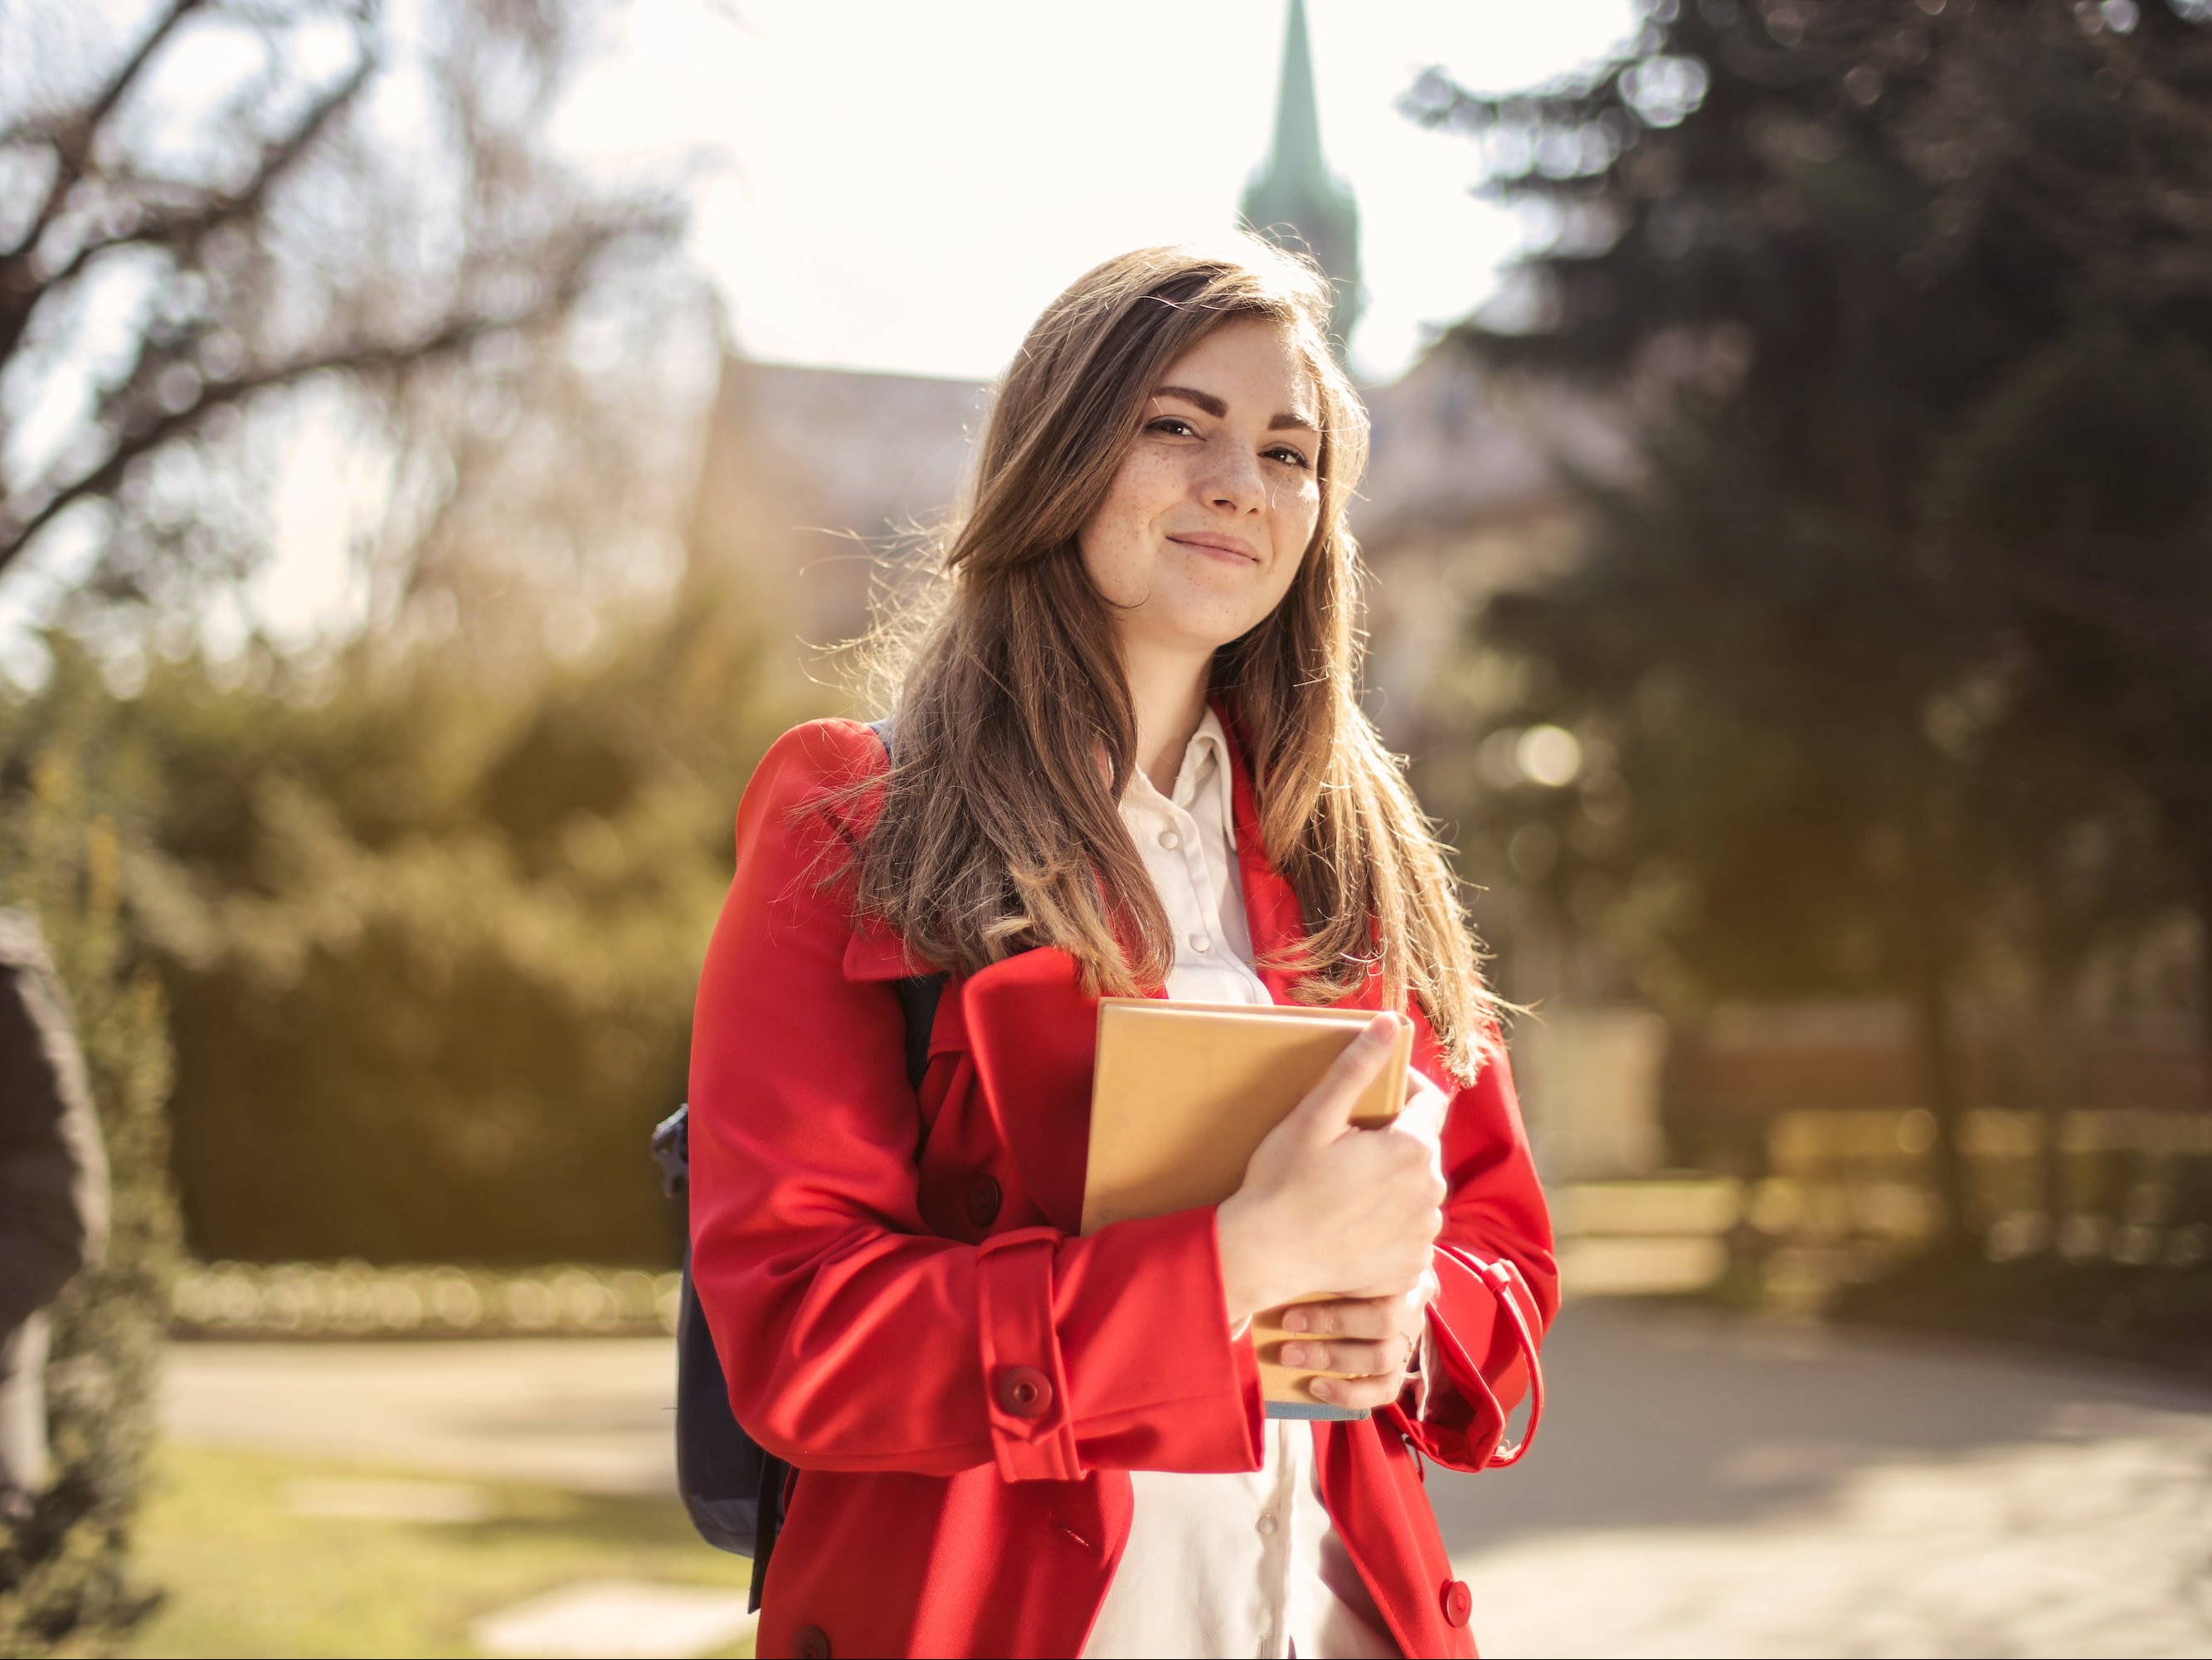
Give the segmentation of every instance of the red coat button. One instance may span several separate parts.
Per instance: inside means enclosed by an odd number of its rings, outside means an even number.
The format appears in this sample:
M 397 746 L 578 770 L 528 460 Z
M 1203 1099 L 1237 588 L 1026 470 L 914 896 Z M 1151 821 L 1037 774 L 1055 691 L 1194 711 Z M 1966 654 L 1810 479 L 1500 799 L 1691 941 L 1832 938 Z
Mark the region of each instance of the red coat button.
M 1455 1628 L 1462 1628 L 1468 1623 L 1472 1610 L 1472 1594 L 1465 1582 L 1454 1580 L 1447 1583 L 1442 1589 L 1441 1598 L 1442 1609 L 1447 1622 Z
M 1050 1382 L 1041 1371 L 1026 1365 L 1004 1369 L 998 1380 L 997 1396 L 1000 1406 L 1008 1413 L 1025 1419 L 1042 1416 L 1050 1406 L 1053 1392 Z
M 794 1634 L 794 1653 L 803 1660 L 830 1660 L 831 1650 L 826 1635 L 819 1627 L 804 1625 Z
M 978 1229 L 988 1227 L 998 1216 L 1002 1202 L 1002 1190 L 996 1179 L 987 1174 L 977 1177 L 969 1189 L 966 1203 L 966 1213 L 970 1223 Z

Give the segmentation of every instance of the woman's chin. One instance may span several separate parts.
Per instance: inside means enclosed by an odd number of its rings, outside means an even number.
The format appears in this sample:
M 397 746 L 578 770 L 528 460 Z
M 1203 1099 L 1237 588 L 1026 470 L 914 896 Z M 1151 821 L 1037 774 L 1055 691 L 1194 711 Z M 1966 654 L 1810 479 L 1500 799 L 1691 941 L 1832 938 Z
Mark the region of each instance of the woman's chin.
M 1265 607 L 1243 605 L 1193 605 L 1189 606 L 1144 606 L 1144 611 L 1127 618 L 1131 633 L 1159 647 L 1193 653 L 1213 652 L 1249 633 L 1268 612 Z
M 1261 593 L 1250 576 L 1237 581 L 1209 581 L 1177 584 L 1176 593 L 1156 593 L 1143 609 L 1151 629 L 1194 642 L 1204 642 L 1207 650 L 1226 644 L 1249 631 L 1269 613 L 1274 596 Z

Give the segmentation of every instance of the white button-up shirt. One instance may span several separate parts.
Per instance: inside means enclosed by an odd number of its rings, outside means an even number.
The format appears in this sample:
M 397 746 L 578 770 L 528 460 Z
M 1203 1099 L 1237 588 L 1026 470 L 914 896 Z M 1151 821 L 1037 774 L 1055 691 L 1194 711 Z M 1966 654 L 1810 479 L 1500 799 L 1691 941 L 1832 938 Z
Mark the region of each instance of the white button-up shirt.
M 1322 1504 L 1310 1422 L 1270 1419 L 1265 1426 L 1264 1462 L 1258 1472 L 1200 1474 L 1133 1470 L 1134 1510 L 1127 1546 L 1083 1653 L 1086 1660 L 1160 1656 L 1398 1657 L 1398 1651 Z M 1121 809 L 1175 933 L 1177 954 L 1165 988 L 1176 1000 L 1265 1005 L 1271 996 L 1256 974 L 1235 850 L 1227 736 L 1210 708 L 1188 745 L 1170 796 L 1161 794 L 1139 768 L 1133 775 Z

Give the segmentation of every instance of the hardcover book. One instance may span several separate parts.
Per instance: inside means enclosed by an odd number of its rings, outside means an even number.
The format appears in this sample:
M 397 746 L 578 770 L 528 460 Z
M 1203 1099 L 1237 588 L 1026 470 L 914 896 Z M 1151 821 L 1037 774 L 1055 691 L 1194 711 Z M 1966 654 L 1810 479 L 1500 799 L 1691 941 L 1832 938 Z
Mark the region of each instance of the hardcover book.
M 1256 1146 L 1314 1086 L 1374 1016 L 1374 1011 L 1181 1002 L 1145 998 L 1101 999 L 1082 1226 L 1085 1234 L 1114 1222 L 1218 1203 L 1237 1191 Z M 1255 1316 L 1252 1331 L 1270 1417 L 1357 1418 L 1365 1413 L 1316 1402 L 1306 1386 L 1319 1373 L 1283 1366 L 1277 1357 L 1286 1341 L 1278 1308 Z M 1388 1124 L 1404 1104 L 1410 1061 L 1411 1027 L 1406 1026 L 1385 1068 L 1356 1102 L 1352 1122 L 1364 1128 Z

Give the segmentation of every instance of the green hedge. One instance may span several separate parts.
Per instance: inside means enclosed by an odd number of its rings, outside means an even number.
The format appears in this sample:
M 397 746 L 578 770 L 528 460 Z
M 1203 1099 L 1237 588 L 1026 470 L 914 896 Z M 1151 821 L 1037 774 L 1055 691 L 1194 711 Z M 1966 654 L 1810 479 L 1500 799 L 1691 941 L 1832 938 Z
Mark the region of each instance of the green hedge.
M 196 1339 L 393 1339 L 527 1336 L 665 1336 L 677 1330 L 681 1275 L 560 1263 L 526 1272 L 463 1268 L 449 1265 L 377 1266 L 350 1259 L 341 1262 L 262 1264 L 230 1262 L 186 1265 L 178 1275 L 172 1301 L 171 1334 Z
M 460 645 L 384 671 L 344 663 L 315 674 L 266 654 L 229 666 L 155 661 L 135 696 L 116 696 L 83 652 L 56 638 L 54 675 L 36 696 L 0 702 L 0 766 L 49 751 L 82 757 L 92 793 L 118 815 L 128 934 L 161 982 L 175 1044 L 174 1162 L 191 1252 L 203 1260 L 538 1264 L 568 1261 L 665 1268 L 678 1260 L 681 1219 L 660 1194 L 646 1146 L 651 1126 L 683 1099 L 695 976 L 729 877 L 732 817 L 751 766 L 776 732 L 805 712 L 769 684 L 738 595 L 691 592 L 661 622 L 635 629 L 595 662 L 518 684 L 486 681 Z

